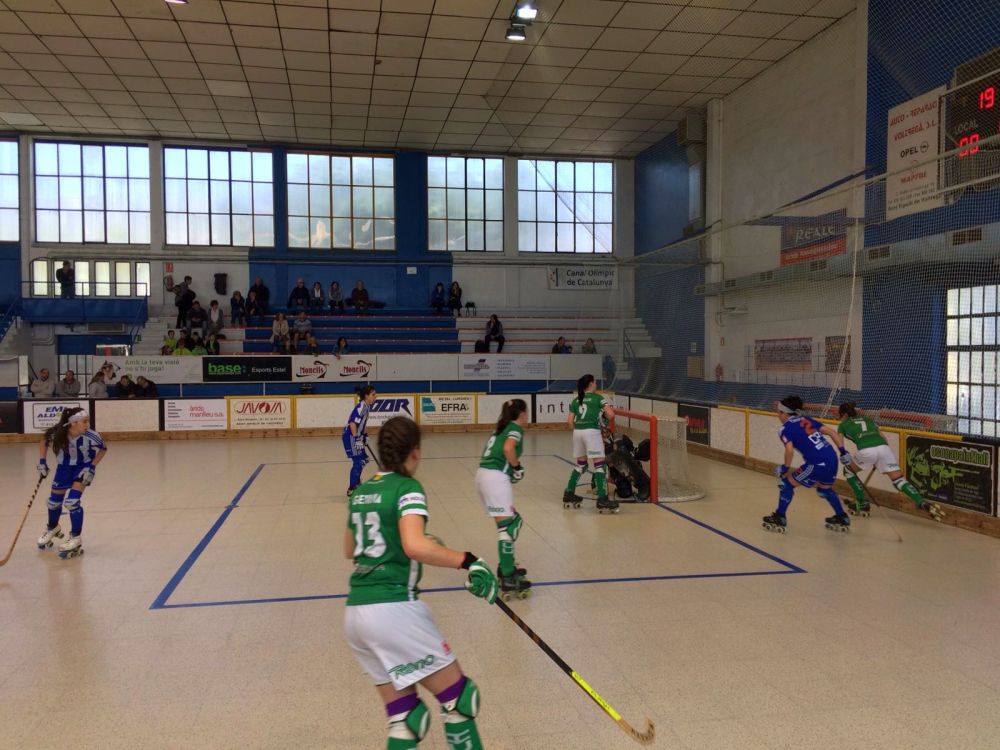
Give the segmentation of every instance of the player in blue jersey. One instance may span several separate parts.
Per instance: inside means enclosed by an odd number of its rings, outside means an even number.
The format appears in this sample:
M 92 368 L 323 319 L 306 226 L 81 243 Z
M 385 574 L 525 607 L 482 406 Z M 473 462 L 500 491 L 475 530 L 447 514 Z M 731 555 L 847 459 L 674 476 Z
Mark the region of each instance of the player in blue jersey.
M 367 444 L 368 437 L 366 427 L 370 409 L 377 396 L 374 385 L 366 385 L 358 390 L 358 402 L 352 411 L 348 423 L 343 430 L 343 442 L 346 455 L 353 462 L 349 481 L 348 496 L 361 482 L 362 468 L 368 463 Z
M 55 455 L 56 465 L 48 506 L 48 520 L 46 532 L 38 539 L 38 548 L 45 549 L 53 546 L 54 540 L 63 537 L 59 521 L 64 506 L 70 517 L 70 538 L 59 547 L 59 556 L 65 560 L 83 553 L 81 536 L 84 516 L 81 500 L 83 492 L 93 481 L 97 465 L 103 460 L 107 450 L 105 443 L 97 432 L 90 429 L 89 414 L 82 407 L 63 410 L 58 424 L 47 430 L 41 442 L 38 469 L 40 478 L 44 479 L 49 473 L 47 458 L 49 447 Z
M 792 500 L 796 487 L 813 488 L 833 507 L 834 515 L 826 520 L 826 528 L 838 531 L 848 531 L 850 526 L 849 518 L 845 513 L 839 497 L 832 488 L 837 476 L 839 461 L 837 450 L 833 446 L 837 444 L 837 434 L 835 429 L 798 413 L 803 407 L 803 400 L 796 396 L 789 396 L 778 403 L 779 416 L 782 426 L 779 435 L 784 445 L 784 462 L 775 472 L 779 479 L 779 499 L 777 511 L 763 518 L 763 526 L 766 530 L 784 532 L 786 525 L 786 510 Z M 796 450 L 800 453 L 804 463 L 799 469 L 793 471 L 789 469 Z

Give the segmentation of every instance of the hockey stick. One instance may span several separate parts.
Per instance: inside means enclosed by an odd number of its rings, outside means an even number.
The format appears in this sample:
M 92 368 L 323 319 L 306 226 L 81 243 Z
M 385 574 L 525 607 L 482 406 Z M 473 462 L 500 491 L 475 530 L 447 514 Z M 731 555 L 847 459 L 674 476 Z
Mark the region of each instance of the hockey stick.
M 651 745 L 655 737 L 655 728 L 652 722 L 647 718 L 644 732 L 639 732 L 630 725 L 592 688 L 539 636 L 504 602 L 498 598 L 495 603 L 514 623 L 534 641 L 536 645 L 560 667 L 596 703 L 636 742 L 643 745 Z
M 382 471 L 382 466 L 378 458 L 373 450 L 366 443 L 365 446 L 366 450 L 374 461 L 380 471 Z
M 21 522 L 16 532 L 7 555 L 0 561 L 0 567 L 4 566 L 11 557 L 18 539 L 27 519 L 31 508 L 44 478 L 40 475 L 38 481 L 30 499 Z
M 889 517 L 885 509 L 877 502 L 872 494 L 868 489 L 867 485 L 873 475 L 875 468 L 873 467 L 869 472 L 867 476 L 862 482 L 863 491 L 868 501 L 880 510 L 884 519 L 886 520 L 897 537 L 898 542 L 903 543 L 903 538 Z

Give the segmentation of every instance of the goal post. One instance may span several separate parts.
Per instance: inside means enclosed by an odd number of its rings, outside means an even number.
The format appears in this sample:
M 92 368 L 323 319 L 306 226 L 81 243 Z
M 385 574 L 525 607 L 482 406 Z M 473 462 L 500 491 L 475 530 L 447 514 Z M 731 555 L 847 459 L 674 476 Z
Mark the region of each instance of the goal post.
M 687 446 L 687 424 L 685 419 L 680 417 L 661 416 L 648 413 L 616 408 L 614 429 L 629 436 L 637 444 L 647 437 L 650 441 L 650 459 L 648 463 L 650 483 L 650 502 L 681 502 L 702 499 L 705 495 L 705 490 L 691 479 Z

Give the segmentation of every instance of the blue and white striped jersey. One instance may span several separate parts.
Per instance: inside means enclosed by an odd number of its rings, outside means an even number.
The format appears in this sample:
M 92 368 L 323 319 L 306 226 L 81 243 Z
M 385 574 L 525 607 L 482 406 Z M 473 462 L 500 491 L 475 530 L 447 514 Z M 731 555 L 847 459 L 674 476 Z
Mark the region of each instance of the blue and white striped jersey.
M 356 424 L 356 435 L 364 435 L 370 410 L 370 406 L 362 400 L 354 408 L 351 413 L 348 424 L 345 428 L 344 435 L 350 435 L 350 431 L 349 424 Z
M 100 435 L 95 430 L 89 430 L 75 438 L 70 437 L 66 449 L 56 455 L 56 463 L 61 466 L 82 466 L 92 464 L 94 459 L 99 452 L 106 449 L 106 445 Z

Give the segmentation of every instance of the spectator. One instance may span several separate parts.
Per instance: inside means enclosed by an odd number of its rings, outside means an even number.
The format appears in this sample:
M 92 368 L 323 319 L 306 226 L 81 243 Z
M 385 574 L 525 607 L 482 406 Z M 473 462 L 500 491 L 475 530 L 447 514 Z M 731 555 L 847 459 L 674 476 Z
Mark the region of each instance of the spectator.
M 355 308 L 358 315 L 367 314 L 370 303 L 369 293 L 365 288 L 362 280 L 358 280 L 354 289 L 351 294 L 351 299 L 352 303 Z
M 148 379 L 143 376 L 138 376 L 133 390 L 135 398 L 158 398 L 157 386 L 155 382 Z
M 496 314 L 492 314 L 489 319 L 486 325 L 484 340 L 488 351 L 490 343 L 495 340 L 498 344 L 497 353 L 502 353 L 505 341 L 503 333 L 503 326 Z
M 118 382 L 116 394 L 117 398 L 135 398 L 135 385 L 127 374 L 123 374 Z
M 207 333 L 212 334 L 219 335 L 225 325 L 224 314 L 217 300 L 211 300 L 208 312 Z
M 67 370 L 64 374 L 63 378 L 56 384 L 55 392 L 57 397 L 64 398 L 75 398 L 79 396 L 81 391 L 81 383 L 75 377 L 75 373 L 71 370 Z
M 249 290 L 245 306 L 248 325 L 253 325 L 254 318 L 259 318 L 261 323 L 264 323 L 265 307 L 258 301 L 256 291 Z
M 272 345 L 272 352 L 276 354 L 279 350 L 279 344 L 281 349 L 287 349 L 289 338 L 289 326 L 284 313 L 280 312 L 276 314 L 272 327 L 272 336 L 269 338 Z
M 448 306 L 453 316 L 461 317 L 462 299 L 462 289 L 457 281 L 453 281 L 449 290 Z
M 593 338 L 588 338 L 584 344 L 582 348 L 582 353 L 587 354 L 596 354 L 597 352 L 595 344 Z
M 174 329 L 169 329 L 162 342 L 161 350 L 161 354 L 165 356 L 172 356 L 176 348 L 180 342 L 176 337 L 176 333 Z
M 297 316 L 292 325 L 292 332 L 293 336 L 292 345 L 292 350 L 297 352 L 299 342 L 306 342 L 313 332 L 311 320 L 306 315 L 305 311 L 300 311 Z
M 441 315 L 446 304 L 444 284 L 438 281 L 432 293 L 431 306 L 435 311 L 435 315 Z
M 193 356 L 193 353 L 190 348 L 190 344 L 187 337 L 182 337 L 175 348 L 173 354 L 175 356 Z
M 100 374 L 102 374 L 105 385 L 113 385 L 116 381 L 114 365 L 107 361 L 101 368 Z
M 246 301 L 242 296 L 241 292 L 237 290 L 233 294 L 230 300 L 231 312 L 230 323 L 233 328 L 245 328 L 246 324 Z
M 296 285 L 292 290 L 289 296 L 287 304 L 287 311 L 292 312 L 308 309 L 310 297 L 309 291 L 305 286 L 304 278 L 299 278 Z
M 105 374 L 103 370 L 96 373 L 91 379 L 88 385 L 88 397 L 95 399 L 108 398 L 108 391 L 105 379 Z
M 572 353 L 572 346 L 567 345 L 564 337 L 560 336 L 555 344 L 552 348 L 551 353 L 556 354 L 565 354 Z
M 321 353 L 321 349 L 315 335 L 310 334 L 307 339 L 306 344 L 306 353 L 313 356 L 317 356 Z
M 197 295 L 189 288 L 193 279 L 189 276 L 185 276 L 183 282 L 174 286 L 173 291 L 175 295 L 175 305 L 178 311 L 177 319 L 175 325 L 176 328 L 181 328 L 186 326 L 187 316 Z
M 60 286 L 61 299 L 71 299 L 75 298 L 75 273 L 69 261 L 64 261 L 61 268 L 56 270 L 56 278 Z
M 42 368 L 39 372 L 37 377 L 32 383 L 29 390 L 35 398 L 52 398 L 55 394 L 55 382 L 51 380 L 48 368 Z
M 220 344 L 216 334 L 210 333 L 204 343 L 204 347 L 208 355 L 214 355 L 216 356 L 220 354 Z
M 332 281 L 329 292 L 329 306 L 332 314 L 343 314 L 345 306 L 344 303 L 343 294 L 338 281 Z
M 205 346 L 205 342 L 200 337 L 194 336 L 189 343 L 192 356 L 208 356 L 208 351 Z
M 318 311 L 321 312 L 325 306 L 326 299 L 322 284 L 317 281 L 314 284 L 310 292 L 309 303 L 310 310 L 314 313 Z
M 187 315 L 187 330 L 190 332 L 195 330 L 200 331 L 202 338 L 207 334 L 209 318 L 207 313 L 201 306 L 199 302 L 194 301 L 192 307 Z
M 349 353 L 349 348 L 347 339 L 343 335 L 337 339 L 337 341 L 333 351 L 334 355 L 338 360 L 341 356 Z
M 261 277 L 257 277 L 254 284 L 250 289 L 248 293 L 248 300 L 250 292 L 255 294 L 257 305 L 261 316 L 266 315 L 268 309 L 270 298 L 270 290 L 263 282 Z

